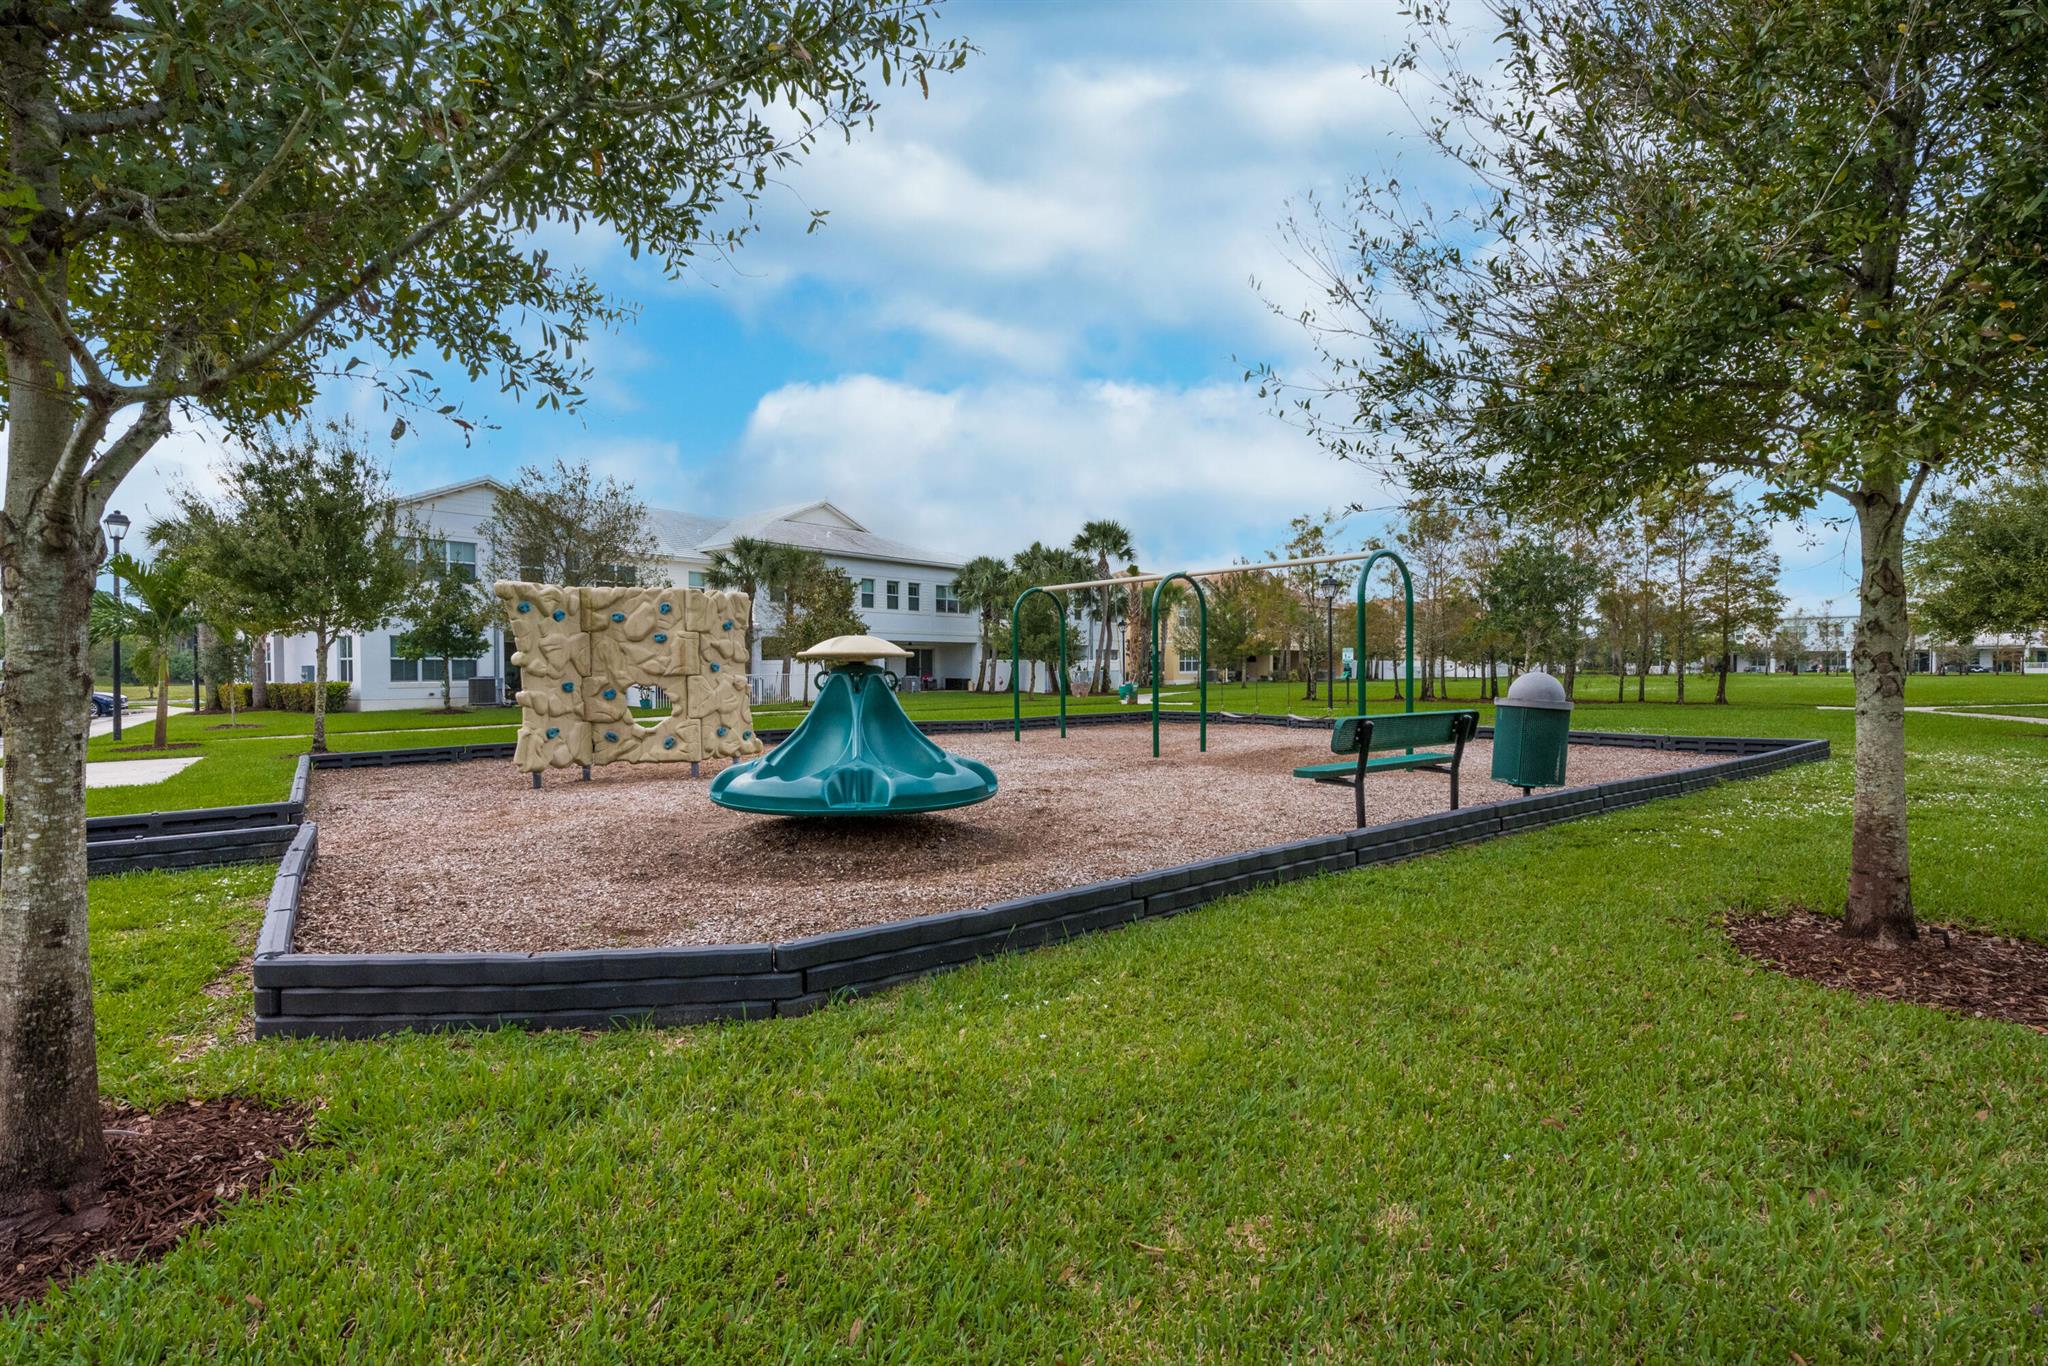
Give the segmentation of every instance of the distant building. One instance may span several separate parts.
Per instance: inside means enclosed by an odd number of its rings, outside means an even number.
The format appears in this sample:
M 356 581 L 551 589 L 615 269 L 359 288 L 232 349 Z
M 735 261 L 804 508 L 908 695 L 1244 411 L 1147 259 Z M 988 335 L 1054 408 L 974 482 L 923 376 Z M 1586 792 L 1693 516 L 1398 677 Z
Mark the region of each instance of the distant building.
M 1735 667 L 1742 671 L 1795 672 L 1848 671 L 1857 620 L 1855 614 L 1806 614 L 1788 615 L 1769 639 L 1745 641 L 1735 651 Z M 1916 634 L 1906 662 L 1910 673 L 1958 672 L 1973 668 L 2000 673 L 2048 673 L 2048 642 L 2013 634 L 1982 634 L 1967 642 L 1935 642 Z
M 830 502 L 819 500 L 726 518 L 672 509 L 648 508 L 649 528 L 657 544 L 659 578 L 678 585 L 704 587 L 712 553 L 744 536 L 816 551 L 855 581 L 856 608 L 871 632 L 911 651 L 914 658 L 892 665 L 910 680 L 930 679 L 932 687 L 967 687 L 978 665 L 978 622 L 961 609 L 952 588 L 959 563 L 944 556 L 885 538 Z M 485 679 L 494 696 L 512 675 L 509 635 L 494 627 L 490 652 L 472 659 L 401 660 L 392 653 L 392 637 L 403 629 L 391 623 L 377 630 L 339 638 L 330 649 L 329 678 L 351 683 L 355 705 L 368 710 L 437 705 L 445 678 L 451 679 L 458 702 L 467 696 L 473 679 Z M 403 498 L 401 505 L 446 544 L 450 564 L 476 573 L 493 558 L 483 530 L 502 484 L 483 477 Z M 307 681 L 314 677 L 314 640 L 309 634 L 273 637 L 268 649 L 268 677 L 275 681 Z M 783 686 L 781 661 L 765 658 L 758 646 L 749 672 L 757 699 L 777 695 Z M 776 621 L 772 603 L 756 608 L 757 636 L 764 636 Z M 806 682 L 802 665 L 790 668 L 790 688 L 800 694 Z

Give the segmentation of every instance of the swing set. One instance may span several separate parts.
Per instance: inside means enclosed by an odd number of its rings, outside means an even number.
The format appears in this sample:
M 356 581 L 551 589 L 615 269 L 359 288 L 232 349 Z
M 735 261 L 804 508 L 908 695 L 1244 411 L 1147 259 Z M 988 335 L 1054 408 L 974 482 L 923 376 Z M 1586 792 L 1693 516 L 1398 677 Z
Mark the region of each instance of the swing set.
M 1146 574 L 1028 587 L 1016 598 L 1011 621 L 1012 666 L 1010 680 L 1013 705 L 1013 739 L 1022 741 L 1021 612 L 1032 595 L 1042 594 L 1051 600 L 1058 614 L 1058 673 L 1056 683 L 1060 736 L 1066 736 L 1068 679 L 1067 634 L 1070 627 L 1066 593 L 1106 588 L 1128 588 L 1151 585 L 1151 717 L 1153 757 L 1159 757 L 1162 678 L 1162 610 L 1165 590 L 1170 583 L 1184 580 L 1194 591 L 1199 615 L 1198 668 L 1200 751 L 1207 750 L 1208 618 L 1204 580 L 1235 574 L 1363 562 L 1355 584 L 1357 660 L 1362 676 L 1366 654 L 1366 594 L 1372 571 L 1381 559 L 1389 560 L 1400 573 L 1404 596 L 1405 712 L 1415 712 L 1414 602 L 1411 576 L 1405 563 L 1396 552 L 1384 550 L 1159 574 Z M 1367 690 L 1361 675 L 1356 691 L 1356 717 L 1367 715 Z

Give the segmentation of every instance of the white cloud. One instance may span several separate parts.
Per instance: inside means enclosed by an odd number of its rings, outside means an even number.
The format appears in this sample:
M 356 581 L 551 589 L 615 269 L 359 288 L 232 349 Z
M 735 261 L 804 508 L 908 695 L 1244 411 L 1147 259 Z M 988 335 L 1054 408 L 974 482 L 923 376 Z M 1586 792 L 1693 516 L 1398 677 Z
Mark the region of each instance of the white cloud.
M 1010 323 L 958 308 L 908 298 L 888 309 L 885 316 L 897 325 L 918 332 L 954 350 L 997 360 L 1016 369 L 1038 373 L 1058 368 L 1066 353 L 1065 341 L 1053 331 Z
M 1131 528 L 1148 563 L 1208 564 L 1259 553 L 1280 543 L 1289 517 L 1359 502 L 1384 502 L 1384 490 L 1357 466 L 1343 464 L 1271 417 L 1243 387 L 1219 382 L 1186 387 L 1093 381 L 1003 381 L 941 390 L 858 374 L 824 383 L 787 385 L 763 397 L 750 418 L 731 469 L 725 502 L 736 509 L 816 496 L 831 498 L 884 534 L 957 555 L 1010 554 L 1031 541 L 1065 542 L 1086 518 L 1114 517 Z

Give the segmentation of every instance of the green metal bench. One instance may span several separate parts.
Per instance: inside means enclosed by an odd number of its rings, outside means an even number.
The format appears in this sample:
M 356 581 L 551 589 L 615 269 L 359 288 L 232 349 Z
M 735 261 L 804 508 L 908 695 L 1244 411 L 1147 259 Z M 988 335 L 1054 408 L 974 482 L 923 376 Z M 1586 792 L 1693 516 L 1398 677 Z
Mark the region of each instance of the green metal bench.
M 1451 809 L 1459 808 L 1459 770 L 1467 742 L 1474 736 L 1480 719 L 1477 711 L 1429 711 L 1339 718 L 1333 726 L 1331 752 L 1356 757 L 1342 762 L 1307 765 L 1295 769 L 1293 776 L 1353 787 L 1357 825 L 1366 825 L 1363 783 L 1368 772 L 1391 770 L 1427 770 L 1448 773 L 1451 781 Z M 1452 746 L 1449 753 L 1423 751 L 1421 746 Z

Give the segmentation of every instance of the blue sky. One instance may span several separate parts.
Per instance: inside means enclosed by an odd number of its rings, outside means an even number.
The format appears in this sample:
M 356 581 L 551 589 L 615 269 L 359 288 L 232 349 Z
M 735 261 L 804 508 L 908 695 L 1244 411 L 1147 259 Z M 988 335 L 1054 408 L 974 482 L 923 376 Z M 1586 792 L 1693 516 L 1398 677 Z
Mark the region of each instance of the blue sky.
M 1307 301 L 1278 226 L 1293 200 L 1338 197 L 1358 175 L 1392 170 L 1425 185 L 1437 169 L 1421 156 L 1410 111 L 1364 73 L 1393 50 L 1402 24 L 1391 0 L 1099 4 L 954 0 L 937 22 L 981 49 L 963 72 L 933 82 L 929 101 L 898 91 L 850 146 L 829 139 L 765 198 L 761 230 L 738 255 L 669 281 L 600 232 L 552 233 L 548 245 L 641 309 L 637 322 L 595 340 L 589 402 L 576 414 L 533 412 L 487 390 L 462 394 L 467 411 L 497 424 L 470 443 L 432 424 L 388 450 L 396 484 L 407 491 L 563 456 L 631 478 L 648 502 L 714 514 L 827 496 L 882 533 L 962 556 L 1067 539 L 1087 517 L 1114 516 L 1131 527 L 1148 566 L 1215 564 L 1280 545 L 1289 517 L 1357 504 L 1384 509 L 1395 497 L 1362 469 L 1336 461 L 1272 415 L 1242 375 L 1254 360 L 1298 370 L 1308 362 L 1301 329 L 1273 313 Z M 1853 598 L 1845 537 L 1818 523 L 1781 532 L 1787 588 L 1800 607 Z M 142 518 L 179 479 L 203 480 L 213 442 L 183 431 L 120 496 Z M 322 407 L 362 413 L 375 434 L 388 429 L 371 395 L 337 388 Z M 1344 525 L 1346 543 L 1379 531 L 1385 517 L 1369 510 Z M 803 232 L 812 207 L 830 210 L 827 228 Z

